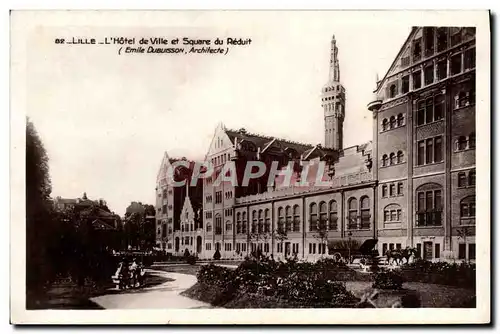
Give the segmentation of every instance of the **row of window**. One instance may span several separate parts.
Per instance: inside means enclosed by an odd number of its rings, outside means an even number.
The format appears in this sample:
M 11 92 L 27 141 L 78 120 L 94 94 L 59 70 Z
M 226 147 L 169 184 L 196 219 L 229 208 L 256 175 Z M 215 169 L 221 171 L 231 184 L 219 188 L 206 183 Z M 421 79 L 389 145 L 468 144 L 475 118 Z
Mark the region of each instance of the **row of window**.
M 226 163 L 226 162 L 231 160 L 230 155 L 228 152 L 227 154 L 223 154 L 219 156 L 212 158 L 211 161 L 212 165 L 216 166 L 221 165 Z
M 181 245 L 193 245 L 193 237 L 188 237 L 188 236 L 184 238 L 181 238 Z
M 405 94 L 412 90 L 416 90 L 447 78 L 475 68 L 476 57 L 475 52 L 475 47 L 455 54 L 448 59 L 446 58 L 435 61 L 423 66 L 422 69 L 415 68 L 412 73 L 404 76 L 399 80 L 392 81 L 388 86 L 387 91 L 388 98 L 394 98 L 401 94 Z M 411 76 L 412 87 L 410 87 L 410 74 Z
M 316 245 L 318 246 L 318 250 L 317 254 L 326 254 L 327 252 L 327 246 L 326 244 L 318 243 L 319 244 L 313 243 L 309 243 L 309 254 L 316 254 Z
M 245 243 L 236 243 L 236 252 L 239 253 L 245 253 L 247 249 L 247 244 Z
M 391 197 L 395 196 L 399 196 L 403 195 L 403 184 L 402 182 L 398 182 L 397 184 L 397 188 L 396 187 L 396 183 L 392 183 L 388 185 L 386 184 L 382 185 L 382 197 L 386 197 L 390 196 Z M 397 193 L 396 190 L 396 188 L 397 189 Z
M 401 113 L 396 116 L 398 117 L 392 116 L 389 119 L 385 118 L 383 119 L 382 124 L 382 131 L 386 131 L 404 126 L 405 125 L 404 120 L 404 115 Z
M 401 209 L 397 209 L 396 208 L 392 209 L 388 209 L 384 210 L 384 222 L 388 222 L 390 223 L 397 222 L 401 222 Z
M 215 203 L 217 204 L 222 202 L 222 191 L 217 191 L 215 194 Z
M 269 253 L 270 251 L 269 243 L 251 243 L 250 246 L 251 251 L 254 252 L 258 250 L 265 253 Z
M 210 211 L 206 211 L 205 214 L 206 219 L 211 219 L 213 217 L 213 213 Z
M 285 253 L 286 256 L 288 256 L 292 254 L 295 255 L 299 253 L 299 243 L 284 243 L 280 242 L 282 243 L 277 243 L 277 253 Z M 292 248 L 290 250 L 290 246 L 291 244 Z
M 417 209 L 416 226 L 442 226 L 442 189 L 440 185 L 434 184 L 430 184 L 426 187 L 418 187 L 424 190 L 419 191 L 417 190 Z
M 309 231 L 312 232 L 322 230 L 329 230 L 336 231 L 338 228 L 338 208 L 336 200 L 331 200 L 328 204 L 323 201 L 319 203 L 319 215 L 318 212 L 318 206 L 315 202 L 310 204 L 309 213 L 310 213 L 309 220 Z
M 381 166 L 383 167 L 392 166 L 390 165 L 400 164 L 404 162 L 404 155 L 402 151 L 398 151 L 397 153 L 392 152 L 389 155 L 385 154 L 382 157 Z
M 280 207 L 278 209 L 278 231 L 295 232 L 300 232 L 301 218 L 300 209 L 298 205 L 294 205 L 293 209 L 289 206 L 284 207 L 286 208 Z
M 422 140 L 418 141 L 417 146 L 417 165 L 422 165 L 441 162 L 443 161 L 443 149 L 442 136 L 436 136 L 438 137 L 429 138 Z
M 232 216 L 233 212 L 233 209 L 231 208 L 226 209 L 224 210 L 224 214 L 227 218 L 227 216 Z
M 232 198 L 233 197 L 233 193 L 232 191 L 229 191 L 225 192 L 225 198 L 228 199 Z
M 225 243 L 225 251 L 231 251 L 232 249 L 232 244 L 230 243 Z
M 211 203 L 213 198 L 212 199 L 212 195 L 206 195 L 206 199 L 205 197 L 206 203 Z
M 476 143 L 475 132 L 472 132 L 468 137 L 464 136 L 459 136 L 456 141 L 455 143 L 456 147 L 456 151 L 461 151 L 469 149 L 474 149 L 476 145 Z
M 269 208 L 264 210 L 253 210 L 252 213 L 252 218 L 251 233 L 268 233 L 270 232 L 271 224 L 270 212 Z

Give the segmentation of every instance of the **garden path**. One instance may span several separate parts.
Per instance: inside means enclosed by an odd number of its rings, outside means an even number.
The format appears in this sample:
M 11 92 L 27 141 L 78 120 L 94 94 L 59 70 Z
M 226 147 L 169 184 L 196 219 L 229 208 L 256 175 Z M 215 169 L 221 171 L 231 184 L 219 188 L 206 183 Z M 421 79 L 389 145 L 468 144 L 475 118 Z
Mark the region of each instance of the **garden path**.
M 116 290 L 110 290 L 108 294 L 92 298 L 91 300 L 105 309 L 162 309 L 175 308 L 179 309 L 194 308 L 213 308 L 210 304 L 188 298 L 180 295 L 184 291 L 195 284 L 197 280 L 195 276 L 178 273 L 160 271 L 156 270 L 147 270 L 151 274 L 161 276 L 166 278 L 173 279 L 173 281 L 169 281 L 159 285 L 138 290 L 132 290 L 129 292 L 124 292 L 116 293 Z

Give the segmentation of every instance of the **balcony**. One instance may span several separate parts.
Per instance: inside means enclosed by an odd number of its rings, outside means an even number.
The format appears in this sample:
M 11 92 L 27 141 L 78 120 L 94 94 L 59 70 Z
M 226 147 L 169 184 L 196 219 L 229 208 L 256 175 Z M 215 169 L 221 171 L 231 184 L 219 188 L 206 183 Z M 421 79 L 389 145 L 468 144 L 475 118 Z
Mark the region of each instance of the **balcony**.
M 416 215 L 416 226 L 419 227 L 437 227 L 442 226 L 442 211 L 427 211 L 423 212 L 417 212 Z

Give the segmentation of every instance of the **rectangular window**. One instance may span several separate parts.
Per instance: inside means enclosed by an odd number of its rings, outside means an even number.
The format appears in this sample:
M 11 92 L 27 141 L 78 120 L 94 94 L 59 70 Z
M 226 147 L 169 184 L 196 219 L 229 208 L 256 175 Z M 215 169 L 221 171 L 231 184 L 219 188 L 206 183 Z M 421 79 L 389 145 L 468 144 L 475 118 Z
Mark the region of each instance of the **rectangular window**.
M 389 244 L 389 249 L 392 250 L 394 250 L 394 244 L 392 243 Z
M 418 142 L 417 160 L 417 165 L 423 165 L 425 160 L 424 161 L 425 153 L 425 144 L 423 140 Z
M 409 85 L 409 76 L 404 76 L 402 79 L 402 93 L 405 94 L 403 93 L 408 93 L 409 91 L 410 86 Z
M 418 101 L 417 106 L 417 113 L 416 118 L 417 116 L 417 125 L 421 125 L 425 124 L 425 102 L 423 101 Z
M 433 98 L 431 97 L 426 100 L 425 113 L 425 121 L 426 123 L 430 123 L 433 122 L 434 118 L 433 117 L 433 111 L 434 107 Z
M 451 57 L 451 75 L 455 75 L 460 73 L 461 72 L 462 60 L 462 56 L 461 54 L 457 54 Z
M 384 210 L 384 221 L 386 221 L 386 222 L 390 220 L 390 211 L 386 210 L 385 212 Z
M 441 27 L 437 29 L 437 51 L 439 52 L 443 51 L 447 49 L 448 43 L 447 27 Z
M 425 210 L 424 193 L 423 192 L 419 192 L 417 196 L 418 196 L 418 208 L 416 209 L 420 212 Z
M 436 137 L 434 141 L 434 162 L 441 162 L 443 159 L 443 152 L 442 141 L 442 137 Z
M 396 244 L 396 249 L 399 250 L 401 249 L 401 244 L 399 243 Z
M 435 190 L 434 193 L 434 209 L 439 210 L 443 209 L 442 208 L 442 197 L 441 190 Z
M 391 215 L 390 220 L 393 221 L 397 221 L 397 217 L 396 210 L 391 210 L 390 213 Z
M 433 65 L 429 65 L 425 67 L 424 71 L 424 75 L 425 85 L 429 85 L 433 83 L 434 81 L 434 67 Z
M 463 217 L 469 217 L 469 205 L 467 204 L 461 204 L 460 211 L 460 216 Z
M 472 243 L 468 245 L 468 259 L 471 260 L 475 260 L 476 258 L 476 247 L 475 243 Z
M 427 191 L 426 194 L 426 211 L 430 211 L 433 207 L 433 192 L 431 191 Z
M 437 65 L 437 70 L 438 80 L 442 80 L 446 78 L 447 76 L 447 63 L 446 58 L 445 60 L 439 61 Z
M 397 191 L 398 195 L 402 195 L 403 193 L 403 183 L 398 183 L 398 189 Z
M 387 197 L 387 185 L 383 185 L 382 188 L 382 197 Z
M 433 256 L 437 259 L 441 258 L 440 257 L 440 244 L 436 243 L 435 246 L 435 256 Z
M 416 247 L 417 249 L 417 257 L 420 258 L 422 257 L 422 245 L 421 243 L 417 243 Z
M 427 27 L 425 28 L 424 28 L 425 48 L 425 55 L 427 56 L 431 56 L 434 52 L 434 28 L 432 27 Z
M 391 197 L 395 195 L 395 185 L 393 184 L 391 184 L 389 188 L 389 194 Z
M 418 39 L 413 42 L 413 53 L 412 51 L 413 56 L 413 60 L 414 62 L 420 60 L 422 56 L 422 51 L 421 38 Z
M 386 255 L 385 254 L 387 251 L 387 243 L 383 243 L 382 248 L 382 255 Z
M 465 259 L 466 257 L 466 244 L 462 243 L 459 244 L 458 253 L 458 258 L 461 259 Z
M 432 163 L 433 161 L 433 139 L 431 138 L 426 140 L 426 163 Z
M 475 56 L 475 48 L 473 48 L 465 51 L 464 58 L 464 69 L 466 70 L 475 68 L 476 57 Z
M 444 112 L 444 103 L 445 99 L 444 95 L 440 94 L 440 95 L 435 96 L 434 101 L 434 119 L 435 121 L 440 120 L 443 118 Z
M 421 88 L 421 72 L 419 71 L 412 73 L 413 89 L 417 89 Z
M 452 47 L 458 44 L 462 41 L 462 33 L 461 28 L 456 27 L 452 27 L 450 28 L 451 40 L 451 45 Z
M 313 254 L 317 253 L 316 252 L 316 245 L 317 244 L 313 243 Z

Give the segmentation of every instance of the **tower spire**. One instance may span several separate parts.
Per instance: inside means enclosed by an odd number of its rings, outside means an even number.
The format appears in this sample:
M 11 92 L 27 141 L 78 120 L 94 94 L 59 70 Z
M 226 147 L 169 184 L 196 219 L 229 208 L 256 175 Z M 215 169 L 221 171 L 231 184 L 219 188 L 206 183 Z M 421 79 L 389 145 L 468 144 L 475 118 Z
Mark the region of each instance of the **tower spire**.
M 336 39 L 334 34 L 331 39 L 330 52 L 329 75 L 327 84 L 323 87 L 322 94 L 322 105 L 324 113 L 325 148 L 340 150 L 343 148 L 343 126 L 345 106 L 345 90 L 340 81 L 340 69 L 338 57 L 338 48 L 336 44 Z
M 332 38 L 331 42 L 330 61 L 330 66 L 329 81 L 332 82 L 339 82 L 340 80 L 340 71 L 338 57 L 338 47 L 336 46 L 336 42 L 335 35 L 333 35 Z

